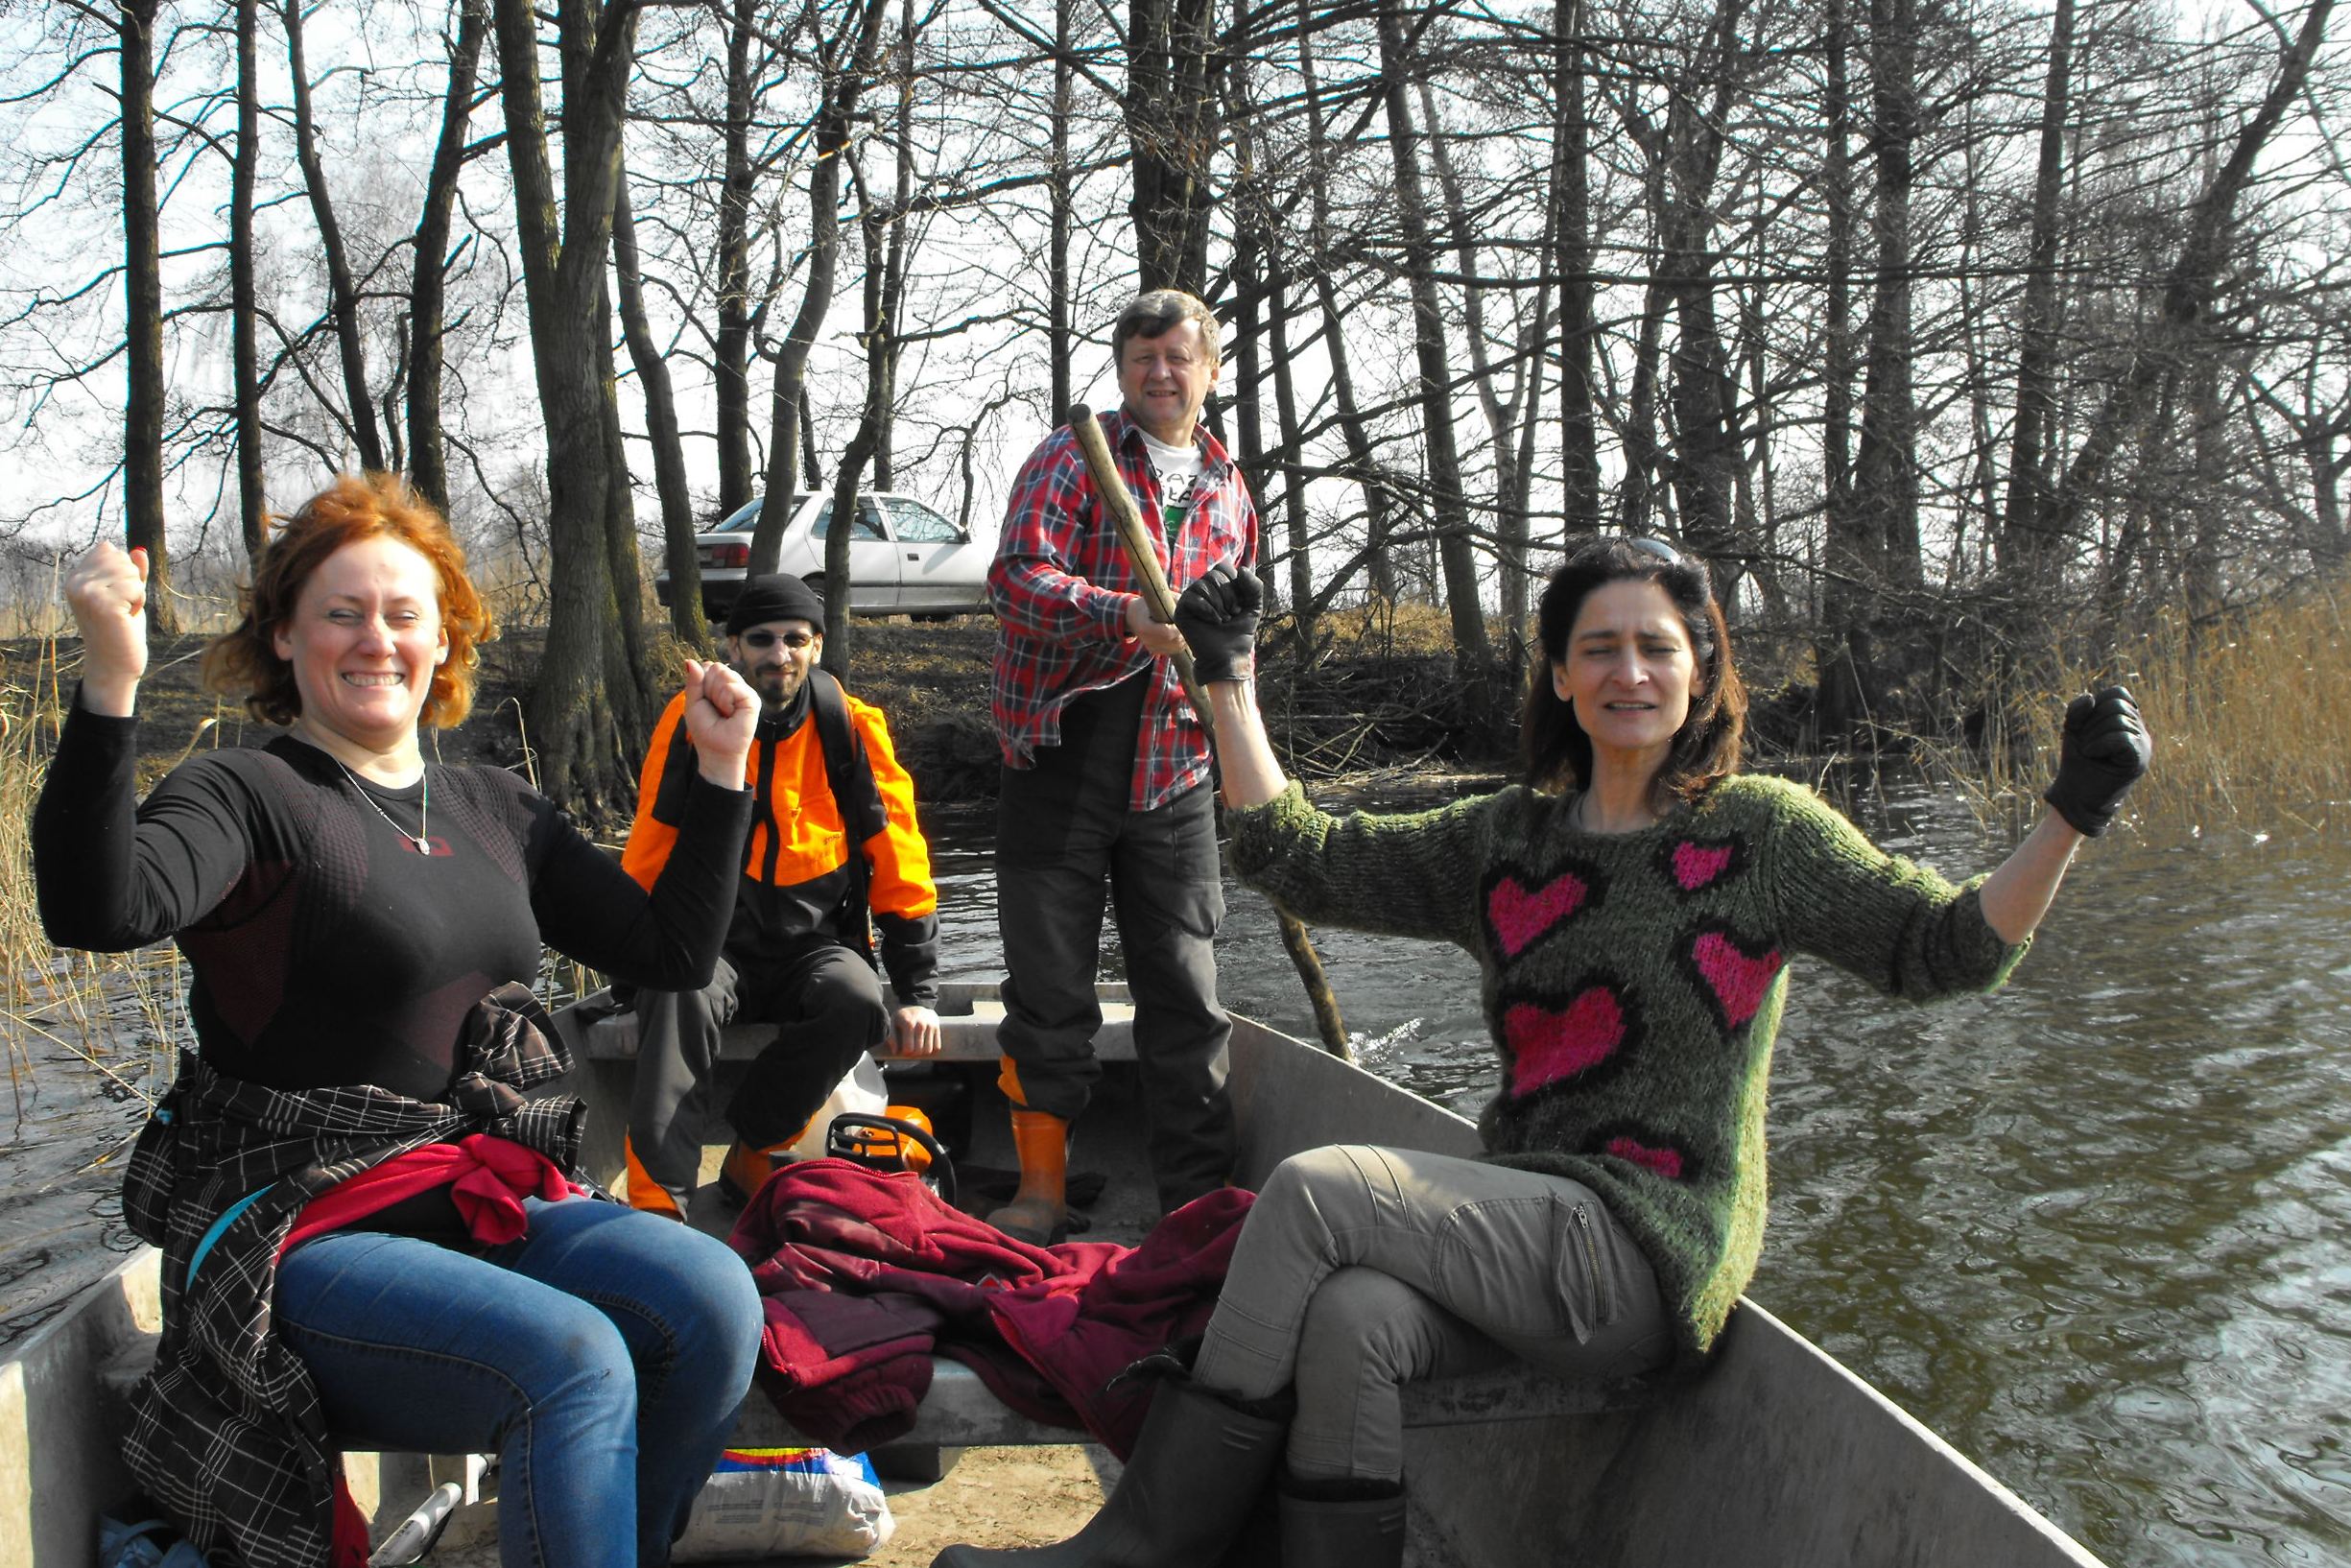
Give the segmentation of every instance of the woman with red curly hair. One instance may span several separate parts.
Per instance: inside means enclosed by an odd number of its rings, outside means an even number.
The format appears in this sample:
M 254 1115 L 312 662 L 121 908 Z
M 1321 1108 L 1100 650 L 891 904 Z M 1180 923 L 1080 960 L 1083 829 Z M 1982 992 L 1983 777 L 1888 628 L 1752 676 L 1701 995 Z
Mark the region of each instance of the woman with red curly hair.
M 126 1453 L 138 1479 L 201 1548 L 256 1567 L 365 1560 L 367 1538 L 337 1482 L 340 1448 L 499 1453 L 501 1551 L 507 1561 L 610 1568 L 664 1561 L 749 1383 L 760 1316 L 748 1272 L 723 1245 L 667 1220 L 590 1199 L 573 1183 L 580 1108 L 531 1093 L 568 1064 L 529 990 L 545 944 L 643 986 L 687 990 L 708 983 L 731 910 L 749 797 L 740 785 L 759 701 L 724 665 L 687 663 L 687 720 L 700 761 L 677 848 L 649 893 L 512 773 L 426 762 L 418 726 L 456 725 L 470 707 L 476 645 L 493 630 L 445 521 L 394 476 L 341 477 L 275 529 L 236 625 L 207 651 L 206 675 L 288 732 L 263 748 L 202 753 L 135 801 L 135 695 L 146 666 L 145 559 L 102 543 L 67 581 L 84 653 L 83 678 L 35 816 L 35 866 L 44 925 L 57 943 L 115 952 L 171 936 L 189 960 L 195 1046 L 138 1142 L 124 1194 L 132 1227 L 164 1249 L 165 1335 L 156 1369 L 136 1390 Z

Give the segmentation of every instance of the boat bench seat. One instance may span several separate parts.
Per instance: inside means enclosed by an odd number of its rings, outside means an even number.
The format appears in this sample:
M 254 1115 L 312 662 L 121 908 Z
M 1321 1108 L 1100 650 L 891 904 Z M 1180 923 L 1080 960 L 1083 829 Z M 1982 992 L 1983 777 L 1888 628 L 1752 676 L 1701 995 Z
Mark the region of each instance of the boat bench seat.
M 921 1060 L 994 1063 L 1000 1057 L 995 1033 L 1005 1012 L 997 985 L 949 981 L 942 985 L 938 1008 L 943 1044 L 938 1055 Z M 606 992 L 597 992 L 563 1010 L 557 1016 L 575 1057 L 595 1061 L 633 1061 L 637 1049 L 636 1013 L 619 1007 Z M 1125 986 L 1102 986 L 1104 1022 L 1093 1037 L 1096 1056 L 1102 1061 L 1133 1061 L 1133 1007 Z M 750 1023 L 730 1026 L 723 1033 L 721 1060 L 734 1062 L 750 1061 L 775 1036 L 774 1025 Z M 892 1059 L 883 1051 L 875 1051 L 877 1060 Z

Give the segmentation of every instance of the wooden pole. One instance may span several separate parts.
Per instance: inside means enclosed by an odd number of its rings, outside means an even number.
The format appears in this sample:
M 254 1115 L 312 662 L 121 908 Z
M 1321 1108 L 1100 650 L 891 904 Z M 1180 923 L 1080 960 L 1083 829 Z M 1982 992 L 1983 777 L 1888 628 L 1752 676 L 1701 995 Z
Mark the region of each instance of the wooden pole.
M 1079 445 L 1105 511 L 1110 517 L 1153 620 L 1168 625 L 1176 625 L 1175 598 L 1140 511 L 1127 487 L 1097 419 L 1089 408 L 1078 403 L 1067 410 L 1067 422 Z M 1348 1035 L 1319 959 L 1304 924 L 1275 901 L 1282 939 L 1305 988 L 1326 1050 L 1344 1060 L 1354 1061 Z M 1213 717 L 1188 648 L 1180 648 L 1171 655 L 1183 689 L 1214 744 Z

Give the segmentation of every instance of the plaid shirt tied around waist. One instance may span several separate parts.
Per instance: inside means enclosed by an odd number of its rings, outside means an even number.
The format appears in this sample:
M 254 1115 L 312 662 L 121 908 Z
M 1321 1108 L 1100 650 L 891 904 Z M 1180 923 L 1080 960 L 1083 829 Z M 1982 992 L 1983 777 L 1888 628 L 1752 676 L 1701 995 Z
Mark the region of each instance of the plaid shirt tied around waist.
M 134 1232 L 163 1250 L 164 1334 L 155 1367 L 133 1390 L 125 1454 L 135 1479 L 200 1549 L 254 1568 L 316 1568 L 330 1561 L 337 1467 L 318 1390 L 305 1366 L 274 1334 L 271 1314 L 278 1254 L 301 1208 L 331 1186 L 401 1153 L 479 1131 L 538 1151 L 567 1174 L 575 1170 L 585 1105 L 575 1098 L 526 1099 L 525 1091 L 568 1072 L 571 1061 L 528 986 L 510 982 L 469 1011 L 447 1102 L 422 1103 L 367 1084 L 286 1091 L 226 1077 L 184 1052 L 175 1083 L 139 1136 L 125 1179 L 125 1214 Z
M 1003 761 L 1013 769 L 1032 766 L 1036 747 L 1059 744 L 1061 710 L 1072 698 L 1115 684 L 1154 663 L 1130 787 L 1129 808 L 1153 809 L 1205 780 L 1211 764 L 1206 737 L 1169 659 L 1155 659 L 1125 631 L 1128 601 L 1142 589 L 1071 431 L 1057 429 L 1026 461 L 1016 479 L 987 585 L 1000 627 L 991 702 Z M 1160 491 L 1138 427 L 1121 412 L 1099 421 L 1127 487 L 1136 501 L 1171 586 L 1177 593 L 1220 561 L 1247 570 L 1257 558 L 1258 518 L 1239 466 L 1203 424 L 1197 433 L 1205 463 L 1176 539 L 1166 538 Z

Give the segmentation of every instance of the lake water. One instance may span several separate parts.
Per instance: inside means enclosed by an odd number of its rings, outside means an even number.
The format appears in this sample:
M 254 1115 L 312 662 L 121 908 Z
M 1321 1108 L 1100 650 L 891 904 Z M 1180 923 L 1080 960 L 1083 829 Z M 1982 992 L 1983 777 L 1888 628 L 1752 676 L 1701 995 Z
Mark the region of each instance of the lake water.
M 1772 1091 L 1772 1226 L 1751 1293 L 2116 1565 L 2340 1564 L 2351 1555 L 2351 846 L 2228 832 L 2165 848 L 2118 835 L 2082 855 L 2032 952 L 2004 993 L 1919 1009 L 1889 1003 L 1817 962 L 1795 964 Z M 122 1234 L 114 1164 L 93 1166 L 135 1129 L 137 1100 L 59 1047 L 34 1039 L 0 1107 L 0 1345 L 54 1313 L 72 1282 L 101 1272 Z M 1366 1066 L 1471 1115 L 1497 1081 L 1468 959 L 1455 949 L 1318 930 L 1316 938 Z M 990 980 L 998 974 L 986 810 L 933 812 L 947 976 Z M 1236 888 L 1219 956 L 1226 1005 L 1291 1032 L 1312 1034 L 1310 1017 L 1264 901 Z M 1924 794 L 1898 797 L 1868 822 L 1880 842 L 1957 876 L 1989 867 L 1999 855 L 1953 802 Z M 152 1052 L 128 1041 L 107 1061 L 131 1085 L 153 1081 Z

